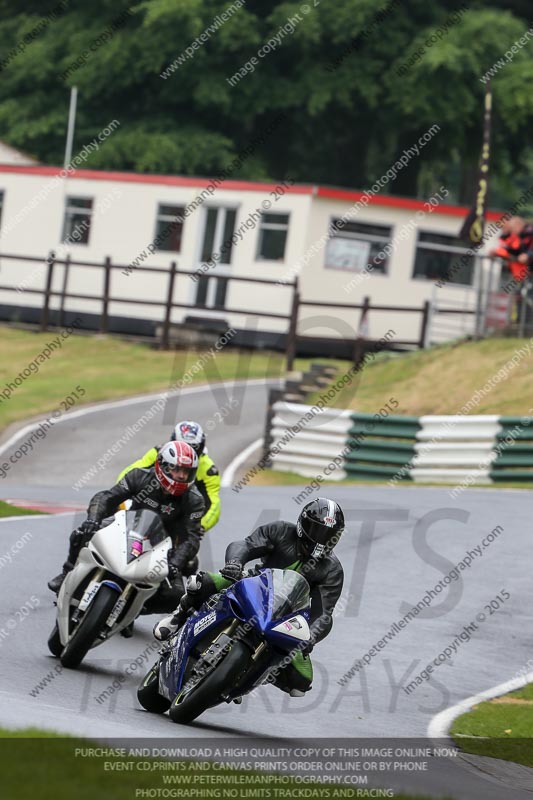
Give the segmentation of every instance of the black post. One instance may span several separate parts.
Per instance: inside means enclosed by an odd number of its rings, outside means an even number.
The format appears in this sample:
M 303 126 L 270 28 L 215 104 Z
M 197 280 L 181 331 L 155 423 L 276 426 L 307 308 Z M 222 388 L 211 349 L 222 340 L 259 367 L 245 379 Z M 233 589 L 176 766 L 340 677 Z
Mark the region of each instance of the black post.
M 41 331 L 45 332 L 48 328 L 50 299 L 52 289 L 53 273 L 55 262 L 55 252 L 51 250 L 45 262 L 48 266 L 46 281 L 46 286 L 44 294 L 44 300 L 41 318 Z
M 287 372 L 292 371 L 296 352 L 297 329 L 298 321 L 300 299 L 300 295 L 298 287 L 298 278 L 295 278 L 293 286 L 293 290 L 291 314 L 287 336 L 286 351 L 286 366 Z
M 359 320 L 358 331 L 354 340 L 353 353 L 353 363 L 354 367 L 357 367 L 364 357 L 364 344 L 366 337 L 362 333 L 362 326 L 366 315 L 370 308 L 370 298 L 366 295 L 363 299 L 363 303 Z
M 110 292 L 111 261 L 111 257 L 107 256 L 104 263 L 104 287 L 102 305 L 102 316 L 100 330 L 101 333 L 108 333 L 108 312 Z
M 160 345 L 161 349 L 165 350 L 169 348 L 169 334 L 173 301 L 174 288 L 177 272 L 177 263 L 172 260 L 170 267 L 169 279 L 164 321 Z
M 68 274 L 70 266 L 70 253 L 65 257 L 63 278 L 60 301 L 60 308 L 59 323 L 60 327 L 64 327 L 64 308 L 67 292 Z
M 430 306 L 430 301 L 425 300 L 422 310 L 422 315 L 420 335 L 419 342 L 419 348 L 422 349 L 425 347 L 425 343 L 428 324 L 429 320 Z

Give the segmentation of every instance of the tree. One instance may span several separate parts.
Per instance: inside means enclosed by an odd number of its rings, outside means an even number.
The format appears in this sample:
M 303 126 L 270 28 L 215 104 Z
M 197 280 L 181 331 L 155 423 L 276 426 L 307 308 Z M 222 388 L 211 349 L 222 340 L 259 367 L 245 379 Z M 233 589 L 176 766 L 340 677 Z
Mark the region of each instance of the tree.
M 45 15 L 37 2 L 25 3 L 23 11 L 15 11 L 7 0 L 0 0 L 0 42 L 4 54 L 0 92 L 0 138 L 48 163 L 62 163 L 70 85 L 80 88 L 74 152 L 93 139 L 114 118 L 121 124 L 86 161 L 88 167 L 153 172 L 212 175 L 223 169 L 282 113 L 283 121 L 241 165 L 239 177 L 259 179 L 291 177 L 300 182 L 317 182 L 363 188 L 371 185 L 435 123 L 441 129 L 387 188 L 388 193 L 415 195 L 445 183 L 458 201 L 469 201 L 470 183 L 480 153 L 484 85 L 481 78 L 527 30 L 525 2 L 482 1 L 467 8 L 464 3 L 435 0 L 367 0 L 336 0 L 334 12 L 321 0 L 270 3 L 215 0 L 146 0 L 128 9 L 127 0 L 95 0 L 89 5 L 71 0 L 53 18 Z M 504 203 L 513 199 L 512 174 L 520 175 L 532 158 L 528 135 L 533 119 L 533 95 L 529 90 L 533 68 L 533 46 L 524 46 L 494 74 L 493 185 Z M 29 35 L 25 48 L 18 45 Z

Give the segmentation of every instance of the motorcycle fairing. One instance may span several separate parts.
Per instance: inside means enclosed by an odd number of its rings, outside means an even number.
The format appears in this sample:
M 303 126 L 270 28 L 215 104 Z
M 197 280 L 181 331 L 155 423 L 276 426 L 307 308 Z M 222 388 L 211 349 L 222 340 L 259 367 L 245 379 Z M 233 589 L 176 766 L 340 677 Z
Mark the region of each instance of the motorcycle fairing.
M 160 584 L 168 575 L 168 551 L 172 544 L 169 537 L 152 536 L 154 525 L 148 524 L 155 513 L 143 511 L 148 520 L 147 527 L 149 534 L 143 541 L 144 551 L 133 560 L 128 560 L 129 526 L 132 516 L 138 520 L 140 512 L 121 510 L 105 526 L 95 533 L 87 545 L 82 548 L 74 568 L 68 572 L 58 594 L 57 607 L 57 622 L 60 641 L 65 646 L 70 636 L 69 623 L 72 609 L 78 607 L 83 612 L 94 598 L 102 583 L 109 585 L 117 591 L 118 614 L 114 614 L 117 604 L 108 619 L 109 633 L 119 632 L 137 617 L 147 599 L 156 592 Z M 116 620 L 125 604 L 123 587 L 111 578 L 115 574 L 125 585 L 134 584 L 136 594 L 125 615 L 117 625 Z M 91 574 L 97 574 L 97 570 L 104 570 L 113 574 L 102 581 L 89 581 Z M 80 601 L 73 596 L 85 581 L 87 585 Z M 94 646 L 101 644 L 103 639 L 99 637 Z M 88 590 L 92 595 L 87 599 Z
M 264 570 L 257 576 L 244 578 L 219 595 L 214 606 L 202 610 L 192 615 L 177 633 L 160 664 L 159 675 L 159 690 L 162 695 L 172 700 L 183 687 L 186 666 L 195 647 L 199 653 L 204 648 L 196 646 L 216 628 L 235 619 L 243 621 L 244 626 L 248 626 L 275 648 L 271 660 L 271 668 L 283 659 L 288 651 L 295 648 L 296 641 L 308 641 L 310 637 L 308 621 L 309 587 L 303 576 L 292 573 L 297 577 L 284 580 L 284 570 Z M 251 691 L 260 682 L 258 677 L 266 671 L 258 665 L 258 670 L 246 683 L 230 693 L 231 697 Z M 277 609 L 283 610 L 291 602 L 302 608 L 287 608 L 288 613 L 281 617 L 272 618 Z M 284 583 L 288 588 L 285 596 L 283 592 Z M 294 585 L 299 586 L 299 591 L 293 592 Z

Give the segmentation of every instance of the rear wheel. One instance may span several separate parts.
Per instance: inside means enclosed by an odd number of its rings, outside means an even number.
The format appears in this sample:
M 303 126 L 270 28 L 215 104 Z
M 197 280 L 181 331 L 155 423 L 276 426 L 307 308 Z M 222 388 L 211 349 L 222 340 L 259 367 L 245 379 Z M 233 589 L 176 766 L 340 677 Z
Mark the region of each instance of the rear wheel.
M 117 592 L 109 586 L 103 584 L 98 590 L 96 596 L 67 644 L 60 655 L 61 664 L 68 668 L 77 668 L 95 641 L 102 629 L 117 600 Z
M 224 692 L 228 692 L 248 666 L 250 662 L 251 654 L 247 646 L 240 642 L 235 642 L 230 651 L 210 675 L 195 688 L 184 696 L 179 693 L 170 706 L 169 715 L 174 722 L 184 724 L 191 722 L 207 709 L 218 704 Z
M 61 643 L 57 623 L 56 623 L 49 637 L 47 642 L 49 650 L 54 656 L 59 657 L 61 654 L 63 647 Z
M 171 703 L 168 699 L 159 694 L 158 688 L 159 680 L 159 662 L 157 662 L 146 675 L 137 691 L 137 695 L 138 701 L 143 708 L 152 713 L 165 713 L 169 708 Z

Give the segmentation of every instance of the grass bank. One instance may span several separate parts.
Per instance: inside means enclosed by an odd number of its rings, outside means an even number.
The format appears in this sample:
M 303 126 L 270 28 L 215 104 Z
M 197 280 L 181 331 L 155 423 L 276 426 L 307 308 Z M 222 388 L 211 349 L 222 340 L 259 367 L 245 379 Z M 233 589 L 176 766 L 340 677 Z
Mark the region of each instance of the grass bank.
M 55 410 L 68 410 L 62 404 L 69 395 L 75 393 L 78 386 L 85 391 L 75 405 L 167 390 L 186 375 L 187 385 L 223 380 L 283 377 L 285 373 L 285 357 L 280 353 L 225 348 L 209 357 L 209 348 L 202 350 L 158 351 L 144 344 L 126 342 L 115 337 L 74 335 L 62 340 L 61 347 L 53 349 L 49 358 L 40 364 L 37 359 L 49 343 L 57 340 L 58 332 L 34 333 L 4 327 L 0 329 L 0 347 L 2 354 L 0 365 L 0 430 L 9 424 L 23 419 Z M 11 391 L 8 387 L 26 370 L 34 370 Z M 298 359 L 295 365 L 296 369 L 306 369 L 310 359 Z
M 36 515 L 44 513 L 42 512 L 21 508 L 16 507 L 9 504 L 5 502 L 0 500 L 0 517 L 10 517 L 17 516 Z
M 533 403 L 533 343 L 528 339 L 506 338 L 445 345 L 401 355 L 380 353 L 374 362 L 369 361 L 351 385 L 343 388 L 332 403 L 335 407 L 366 412 L 377 412 L 392 395 L 398 400 L 399 406 L 395 413 L 407 415 L 442 414 L 455 414 L 478 393 L 479 401 L 468 413 L 483 414 L 519 415 L 526 413 Z M 314 402 L 320 395 L 319 391 L 309 402 Z M 515 358 L 516 365 L 511 365 L 511 359 Z M 482 397 L 483 386 L 488 389 Z M 500 370 L 508 372 L 506 378 Z M 486 386 L 492 378 L 492 386 Z
M 506 760 L 533 767 L 533 684 L 529 684 L 522 689 L 501 697 L 481 703 L 456 719 L 452 727 L 451 734 L 458 746 L 468 752 Z

